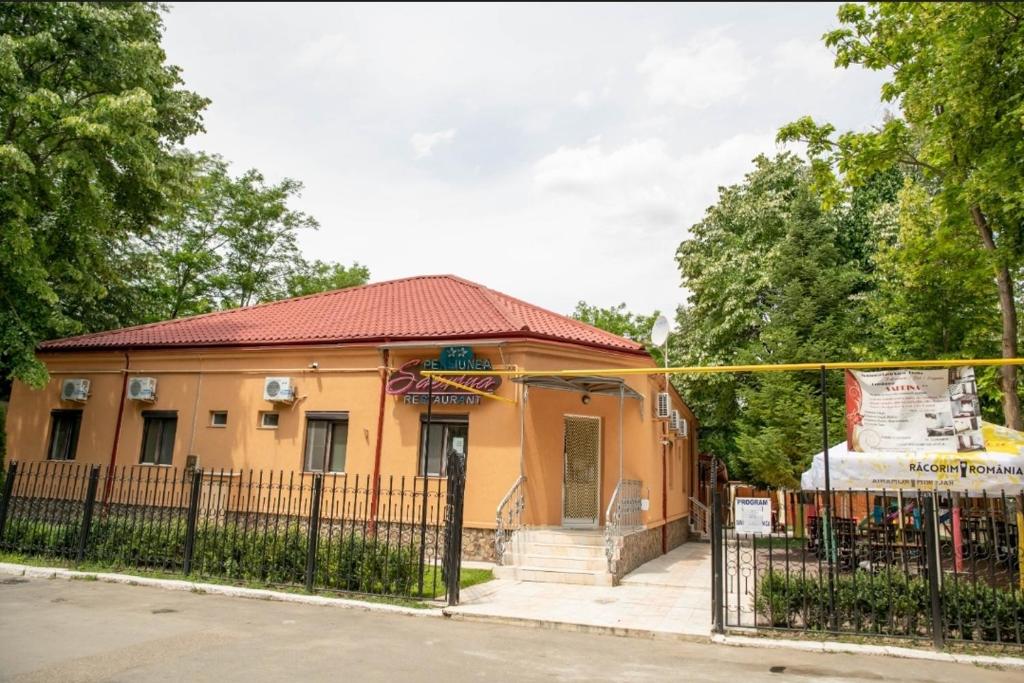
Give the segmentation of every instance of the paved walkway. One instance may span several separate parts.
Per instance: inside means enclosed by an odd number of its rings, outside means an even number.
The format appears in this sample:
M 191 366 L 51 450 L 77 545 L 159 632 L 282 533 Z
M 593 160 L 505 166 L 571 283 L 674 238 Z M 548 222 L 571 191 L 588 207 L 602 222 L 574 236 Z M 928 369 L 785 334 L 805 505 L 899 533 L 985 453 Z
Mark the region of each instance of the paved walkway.
M 618 587 L 589 586 L 497 580 L 464 590 L 460 606 L 446 610 L 451 616 L 512 622 L 517 621 L 533 622 L 579 630 L 638 631 L 657 636 L 685 638 L 708 638 L 711 626 L 710 595 L 710 544 L 690 542 L 644 565 L 625 577 Z

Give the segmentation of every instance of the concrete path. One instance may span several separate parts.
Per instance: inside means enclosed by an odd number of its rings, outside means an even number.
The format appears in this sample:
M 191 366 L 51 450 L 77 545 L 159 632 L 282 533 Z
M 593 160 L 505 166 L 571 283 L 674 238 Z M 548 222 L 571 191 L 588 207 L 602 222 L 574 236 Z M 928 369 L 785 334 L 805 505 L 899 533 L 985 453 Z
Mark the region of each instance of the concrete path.
M 494 623 L 467 623 L 283 602 L 270 602 L 87 581 L 5 577 L 0 582 L 0 681 L 130 681 L 137 683 L 200 681 L 259 683 L 263 681 L 526 681 L 698 681 L 755 683 L 789 681 L 863 681 L 903 683 L 1020 682 L 1022 673 L 968 665 L 849 655 L 739 648 L 713 644 L 631 639 L 513 627 Z
M 452 616 L 470 619 L 533 623 L 571 630 L 604 631 L 615 633 L 635 632 L 656 637 L 707 639 L 711 626 L 710 595 L 710 544 L 695 542 L 684 545 L 642 566 L 628 576 L 616 587 L 589 586 L 497 580 L 464 590 L 460 606 L 444 610 Z

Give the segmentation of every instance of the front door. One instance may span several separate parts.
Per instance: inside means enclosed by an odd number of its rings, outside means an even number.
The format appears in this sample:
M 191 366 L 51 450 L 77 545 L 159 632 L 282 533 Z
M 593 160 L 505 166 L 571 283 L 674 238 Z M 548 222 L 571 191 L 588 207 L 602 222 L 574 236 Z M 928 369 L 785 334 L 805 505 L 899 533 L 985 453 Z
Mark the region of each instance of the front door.
M 599 525 L 600 509 L 600 418 L 580 416 L 565 416 L 564 420 L 563 525 L 570 527 L 595 527 Z

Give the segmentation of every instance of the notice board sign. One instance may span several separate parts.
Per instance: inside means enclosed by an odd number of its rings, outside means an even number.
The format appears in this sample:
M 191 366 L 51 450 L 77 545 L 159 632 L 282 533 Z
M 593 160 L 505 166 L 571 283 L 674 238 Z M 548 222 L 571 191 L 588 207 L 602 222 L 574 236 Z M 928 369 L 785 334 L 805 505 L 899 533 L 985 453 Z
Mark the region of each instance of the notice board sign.
M 772 532 L 771 513 L 771 503 L 769 498 L 735 498 L 734 504 L 735 534 L 742 534 L 767 535 Z

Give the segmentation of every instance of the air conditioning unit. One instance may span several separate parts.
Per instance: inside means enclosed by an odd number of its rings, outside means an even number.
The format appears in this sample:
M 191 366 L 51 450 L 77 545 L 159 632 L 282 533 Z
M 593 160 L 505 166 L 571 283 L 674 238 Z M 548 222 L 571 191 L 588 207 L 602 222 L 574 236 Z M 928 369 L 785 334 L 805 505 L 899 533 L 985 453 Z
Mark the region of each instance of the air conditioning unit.
M 656 416 L 660 419 L 669 419 L 670 415 L 670 398 L 668 392 L 658 392 L 656 400 Z
M 90 385 L 90 380 L 86 379 L 66 379 L 62 382 L 61 395 L 61 400 L 67 401 L 84 402 L 88 400 Z
M 677 410 L 672 410 L 669 415 L 668 424 L 668 428 L 670 432 L 674 432 L 678 431 L 678 424 L 679 414 Z
M 295 388 L 290 377 L 266 377 L 264 387 L 264 400 L 274 402 L 280 402 L 289 403 L 293 401 L 295 397 Z
M 151 377 L 134 377 L 129 380 L 127 390 L 127 396 L 129 400 L 151 402 L 156 400 L 157 380 Z
M 686 418 L 680 417 L 679 422 L 679 435 L 684 438 L 688 438 L 689 434 L 688 424 L 688 420 Z

